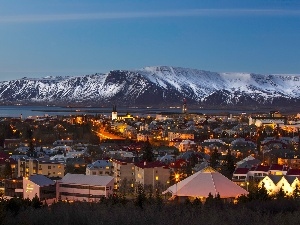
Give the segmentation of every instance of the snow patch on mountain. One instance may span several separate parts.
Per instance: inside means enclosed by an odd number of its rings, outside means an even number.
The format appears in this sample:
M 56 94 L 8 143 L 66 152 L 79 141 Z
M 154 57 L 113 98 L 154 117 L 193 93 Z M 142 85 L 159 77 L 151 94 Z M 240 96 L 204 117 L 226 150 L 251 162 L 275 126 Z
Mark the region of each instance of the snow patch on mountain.
M 38 79 L 34 79 L 25 77 L 17 80 L 7 81 L 0 82 L 0 101 L 64 101 L 119 102 L 122 104 L 130 104 L 134 102 L 137 104 L 163 104 L 182 101 L 185 98 L 194 103 L 217 104 L 272 104 L 275 102 L 281 102 L 285 99 L 287 103 L 299 101 L 300 97 L 300 75 L 294 74 L 290 75 L 280 74 L 274 74 L 266 75 L 250 73 L 220 73 L 201 70 L 177 67 L 163 66 L 154 66 L 136 70 L 114 70 L 104 74 L 96 74 L 72 77 L 73 76 L 49 76 Z

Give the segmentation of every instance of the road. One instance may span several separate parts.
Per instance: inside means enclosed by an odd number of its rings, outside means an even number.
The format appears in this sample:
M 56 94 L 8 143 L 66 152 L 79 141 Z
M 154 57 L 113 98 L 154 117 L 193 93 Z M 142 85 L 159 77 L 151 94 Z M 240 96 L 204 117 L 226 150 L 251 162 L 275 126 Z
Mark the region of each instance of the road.
M 98 131 L 93 130 L 97 135 L 100 139 L 113 139 L 120 140 L 124 140 L 125 138 L 112 134 L 108 132 L 104 131 L 104 129 L 101 129 L 100 132 Z

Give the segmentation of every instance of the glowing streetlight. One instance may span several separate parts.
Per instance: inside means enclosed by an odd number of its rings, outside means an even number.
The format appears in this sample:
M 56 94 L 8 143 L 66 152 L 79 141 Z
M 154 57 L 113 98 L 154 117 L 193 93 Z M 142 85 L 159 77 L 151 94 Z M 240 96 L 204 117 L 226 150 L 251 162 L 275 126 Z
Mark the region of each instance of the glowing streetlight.
M 177 185 L 178 181 L 179 183 L 180 178 L 180 174 L 179 173 L 175 173 L 174 178 L 175 178 L 176 186 L 176 195 L 178 199 L 177 190 L 178 192 Z

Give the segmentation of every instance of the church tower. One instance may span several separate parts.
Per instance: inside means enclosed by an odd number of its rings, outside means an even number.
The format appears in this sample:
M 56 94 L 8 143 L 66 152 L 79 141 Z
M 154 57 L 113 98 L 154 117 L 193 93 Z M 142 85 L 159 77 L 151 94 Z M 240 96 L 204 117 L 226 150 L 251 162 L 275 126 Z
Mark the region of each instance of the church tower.
M 114 104 L 112 112 L 112 117 L 111 115 L 112 120 L 117 120 L 117 112 L 116 107 Z
M 182 111 L 182 113 L 187 113 L 187 105 L 185 97 L 183 100 Z

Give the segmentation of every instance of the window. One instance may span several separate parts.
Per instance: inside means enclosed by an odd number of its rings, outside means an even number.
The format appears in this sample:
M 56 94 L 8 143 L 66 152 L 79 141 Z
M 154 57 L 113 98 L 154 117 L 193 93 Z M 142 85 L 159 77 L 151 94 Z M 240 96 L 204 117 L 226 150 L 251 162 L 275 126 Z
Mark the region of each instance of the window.
M 51 169 L 51 166 L 48 166 L 48 169 Z

